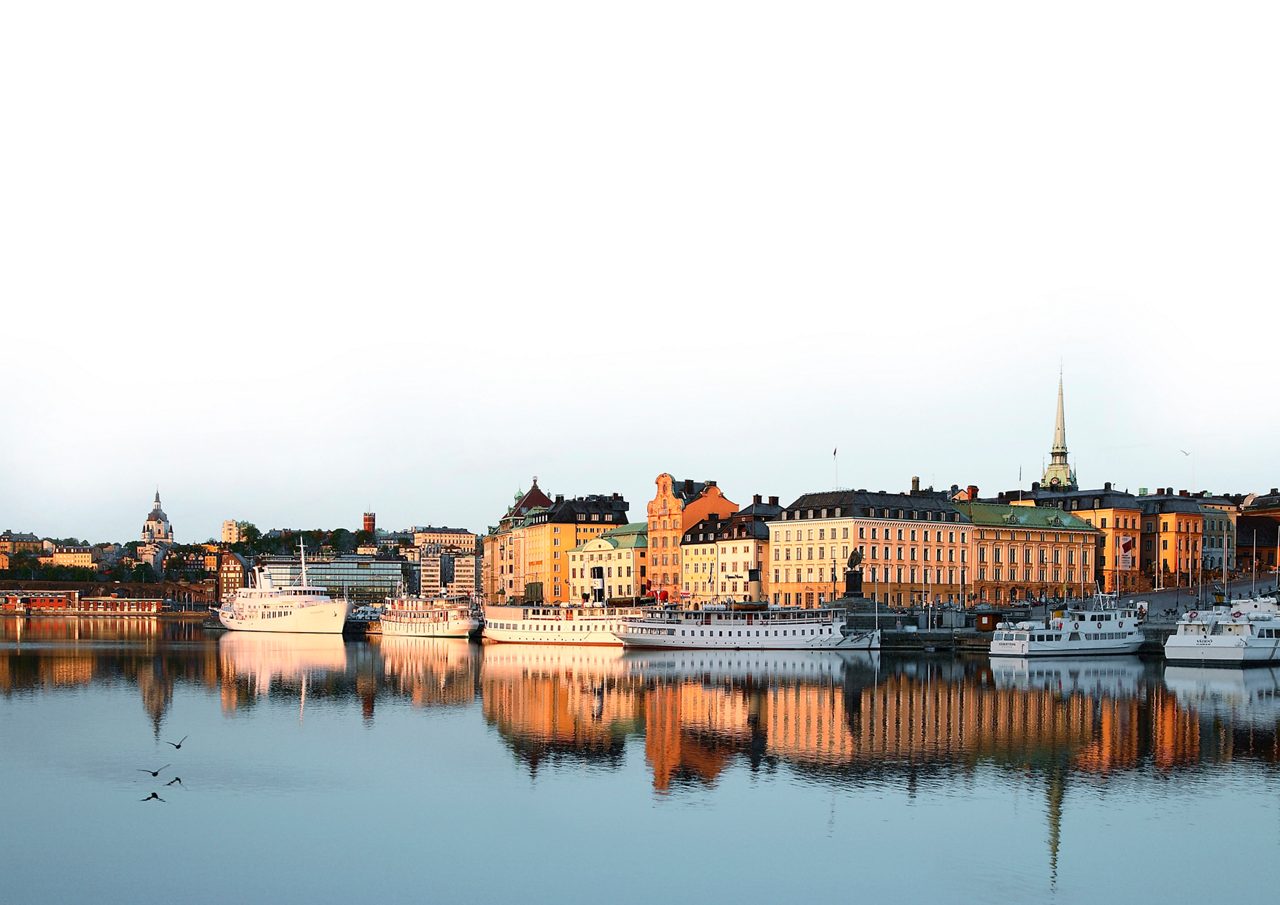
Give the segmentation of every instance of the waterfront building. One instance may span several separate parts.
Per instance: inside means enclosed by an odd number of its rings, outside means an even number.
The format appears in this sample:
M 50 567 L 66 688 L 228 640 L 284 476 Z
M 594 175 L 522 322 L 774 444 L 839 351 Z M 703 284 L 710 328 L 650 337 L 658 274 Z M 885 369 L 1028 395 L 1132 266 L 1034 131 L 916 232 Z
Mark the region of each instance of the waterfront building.
M 1243 515 L 1238 522 L 1237 545 L 1237 562 L 1242 573 L 1262 575 L 1275 572 L 1280 561 L 1280 522 L 1267 516 Z
M 674 599 L 680 594 L 682 585 L 681 542 L 685 533 L 700 521 L 713 515 L 725 518 L 739 510 L 738 505 L 725 497 L 715 481 L 676 480 L 668 473 L 662 473 L 655 478 L 656 494 L 647 506 L 650 591 L 661 600 Z
M 1228 497 L 1205 494 L 1196 497 L 1204 517 L 1204 532 L 1202 540 L 1202 565 L 1206 572 L 1216 572 L 1219 579 L 1224 568 L 1229 574 L 1237 569 L 1236 551 L 1237 526 L 1240 513 L 1239 505 Z
M 604 532 L 569 551 L 569 597 L 572 602 L 617 603 L 629 603 L 645 595 L 647 587 L 647 522 L 625 524 Z
M 140 543 L 137 552 L 137 559 L 158 571 L 162 569 L 164 558 L 168 550 L 174 543 L 174 536 L 171 524 L 161 505 L 159 494 L 157 488 L 152 509 L 148 514 L 141 532 Z
M 570 601 L 569 566 L 568 551 L 608 530 L 627 524 L 628 505 L 618 493 L 607 495 L 591 495 L 567 499 L 562 495 L 557 495 L 550 506 L 533 509 L 512 531 L 521 537 L 522 561 L 517 564 L 517 574 L 523 575 L 522 599 L 528 602 L 564 603 Z
M 1046 488 L 1034 482 L 1030 491 L 1010 491 L 999 494 L 996 502 L 1007 505 L 1049 507 L 1071 513 L 1098 531 L 1093 574 L 1085 576 L 1090 588 L 1096 583 L 1106 593 L 1132 593 L 1148 587 L 1142 572 L 1139 551 L 1141 536 L 1142 507 L 1136 496 L 1128 492 L 1114 489 L 1110 481 L 1100 489 Z
M 1141 558 L 1143 570 L 1156 588 L 1189 586 L 1199 581 L 1202 569 L 1202 545 L 1205 517 L 1199 502 L 1186 489 L 1176 492 L 1171 488 L 1158 488 L 1157 493 L 1138 496 L 1143 515 Z
M 1001 604 L 1031 599 L 1088 597 L 1093 594 L 1097 544 L 1101 533 L 1082 518 L 1055 507 L 1018 506 L 995 503 L 967 502 L 953 504 L 972 526 L 973 597 L 980 603 Z
M 517 491 L 513 504 L 507 509 L 497 525 L 490 528 L 483 541 L 482 578 L 482 591 L 486 601 L 493 602 L 520 596 L 524 589 L 523 574 L 519 576 L 520 582 L 517 586 L 516 568 L 518 563 L 523 563 L 523 535 L 518 535 L 514 529 L 534 509 L 550 506 L 553 502 L 539 487 L 535 475 L 531 487 L 525 492 Z
M 391 557 L 377 557 L 357 554 L 307 560 L 307 575 L 310 586 L 324 588 L 327 594 L 335 599 L 347 598 L 356 603 L 381 603 L 388 597 L 395 596 L 408 581 L 404 560 Z M 279 587 L 297 584 L 302 576 L 298 557 L 264 557 L 259 564 L 274 586 Z
M 697 605 L 722 598 L 753 599 L 758 594 L 762 600 L 769 600 L 770 583 L 768 575 L 769 521 L 780 516 L 782 509 L 775 495 L 766 501 L 758 493 L 751 504 L 725 518 L 712 514 L 689 529 L 681 538 L 681 599 Z M 754 588 L 750 587 L 753 581 L 760 583 Z
M 862 552 L 863 592 L 869 598 L 896 605 L 967 601 L 972 590 L 969 572 L 970 525 L 960 506 L 951 504 L 949 493 L 920 489 L 918 477 L 913 479 L 911 493 L 872 492 L 865 490 L 839 490 L 804 494 L 783 509 L 778 517 L 768 523 L 769 539 L 770 596 L 773 603 L 811 607 L 827 603 L 842 593 L 844 568 L 853 550 Z
M 224 520 L 222 524 L 221 533 L 221 542 L 224 544 L 234 544 L 239 543 L 242 539 L 242 534 L 240 526 L 238 522 L 234 520 Z

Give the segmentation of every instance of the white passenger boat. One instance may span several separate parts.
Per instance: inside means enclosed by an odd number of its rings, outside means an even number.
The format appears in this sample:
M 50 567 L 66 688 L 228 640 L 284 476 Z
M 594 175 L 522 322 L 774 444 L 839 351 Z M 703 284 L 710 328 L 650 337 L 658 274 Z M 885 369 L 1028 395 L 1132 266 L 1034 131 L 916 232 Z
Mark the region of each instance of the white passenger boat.
M 1280 611 L 1275 597 L 1257 597 L 1249 599 L 1232 601 L 1205 611 L 1190 611 L 1178 621 L 1176 631 L 1166 639 L 1164 646 L 1165 659 L 1171 662 L 1207 665 L 1238 666 L 1280 662 Z
M 639 615 L 626 618 L 616 634 L 627 648 L 644 648 L 810 650 L 879 650 L 880 630 L 855 630 L 848 623 L 848 612 L 842 608 L 805 609 L 773 606 L 762 602 L 713 605 L 692 609 L 665 607 L 647 608 Z
M 541 604 L 519 605 L 491 605 L 484 606 L 484 640 L 492 642 L 573 645 L 618 645 L 622 643 L 615 633 L 622 627 L 624 618 L 641 615 L 642 609 L 637 607 L 587 606 Z
M 1015 623 L 1002 622 L 997 625 L 990 645 L 990 655 L 996 657 L 1087 656 L 1136 653 L 1145 641 L 1137 608 L 1112 606 L 1109 598 L 1096 597 L 1082 607 L 1068 607 L 1063 616 L 1047 619 L 1043 622 L 1027 621 Z
M 283 632 L 341 634 L 350 608 L 349 601 L 331 599 L 325 588 L 308 586 L 305 559 L 305 549 L 301 547 L 301 572 L 299 584 L 276 589 L 263 569 L 254 569 L 254 586 L 240 589 L 214 611 L 225 628 L 236 631 Z
M 469 601 L 445 600 L 433 601 L 415 597 L 402 597 L 389 600 L 387 607 L 380 616 L 381 631 L 384 636 L 396 635 L 453 638 L 467 638 L 480 627 L 480 620 L 474 615 Z

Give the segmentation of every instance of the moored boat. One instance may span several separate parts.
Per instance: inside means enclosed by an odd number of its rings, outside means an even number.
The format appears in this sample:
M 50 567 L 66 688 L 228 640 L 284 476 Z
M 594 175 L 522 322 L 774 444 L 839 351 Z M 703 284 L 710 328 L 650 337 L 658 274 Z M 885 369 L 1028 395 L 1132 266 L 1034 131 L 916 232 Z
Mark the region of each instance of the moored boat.
M 467 638 L 480 627 L 480 620 L 473 612 L 470 602 L 465 600 L 440 600 L 434 601 L 410 597 L 401 597 L 389 601 L 379 620 L 382 634 L 386 636 L 400 635 L 405 636 L 456 638 Z
M 1164 641 L 1165 660 L 1176 663 L 1192 663 L 1204 665 L 1237 666 L 1280 663 L 1280 610 L 1275 597 L 1256 597 L 1238 600 L 1203 611 L 1190 611 L 1179 619 L 1175 632 Z
M 489 604 L 484 607 L 483 639 L 490 642 L 572 645 L 622 645 L 616 633 L 622 627 L 624 618 L 641 615 L 642 611 L 640 607 L 535 604 L 523 605 L 503 605 Z
M 749 650 L 878 650 L 881 645 L 879 629 L 857 630 L 850 625 L 847 611 L 841 608 L 806 609 L 774 606 L 764 603 L 730 603 L 690 609 L 667 607 L 646 608 L 640 615 L 626 618 L 616 634 L 627 648 L 671 648 Z
M 1068 607 L 1063 614 L 1043 621 L 1002 622 L 995 627 L 989 654 L 994 657 L 1088 656 L 1136 653 L 1145 641 L 1137 608 L 1113 606 L 1113 598 L 1098 596 L 1079 607 Z
M 254 569 L 254 585 L 239 589 L 214 611 L 222 625 L 229 630 L 238 631 L 341 634 L 350 608 L 349 601 L 332 599 L 325 589 L 308 585 L 304 550 L 301 546 L 301 573 L 299 584 L 280 588 L 274 587 L 268 575 L 262 569 Z

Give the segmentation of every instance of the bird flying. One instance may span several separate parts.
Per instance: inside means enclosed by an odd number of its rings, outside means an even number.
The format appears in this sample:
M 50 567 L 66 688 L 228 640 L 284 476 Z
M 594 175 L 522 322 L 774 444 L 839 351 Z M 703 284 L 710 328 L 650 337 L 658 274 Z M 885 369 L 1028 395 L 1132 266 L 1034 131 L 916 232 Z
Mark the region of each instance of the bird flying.
M 167 764 L 153 771 L 142 768 L 137 768 L 137 772 L 145 772 L 150 774 L 154 778 L 158 777 L 159 773 L 171 765 L 172 764 Z
M 170 741 L 167 741 L 164 743 L 169 744 L 175 748 L 175 750 L 181 749 L 182 746 L 188 737 L 189 736 L 184 736 L 179 742 L 175 743 Z
M 158 794 L 153 791 L 149 796 L 139 801 L 144 802 L 155 800 L 165 802 L 165 799 L 161 798 Z
M 175 784 L 179 785 L 183 785 L 182 781 L 180 777 L 175 776 L 173 779 L 166 783 L 166 786 L 171 786 Z

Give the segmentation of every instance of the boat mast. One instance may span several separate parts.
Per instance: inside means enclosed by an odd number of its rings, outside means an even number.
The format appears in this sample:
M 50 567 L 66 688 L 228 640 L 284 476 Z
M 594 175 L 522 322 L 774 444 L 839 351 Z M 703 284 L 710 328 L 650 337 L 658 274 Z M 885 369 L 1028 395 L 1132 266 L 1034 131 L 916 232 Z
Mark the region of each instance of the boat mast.
M 306 571 L 305 556 L 305 543 L 303 539 L 300 539 L 300 555 L 301 577 L 301 586 L 306 587 L 308 586 Z

